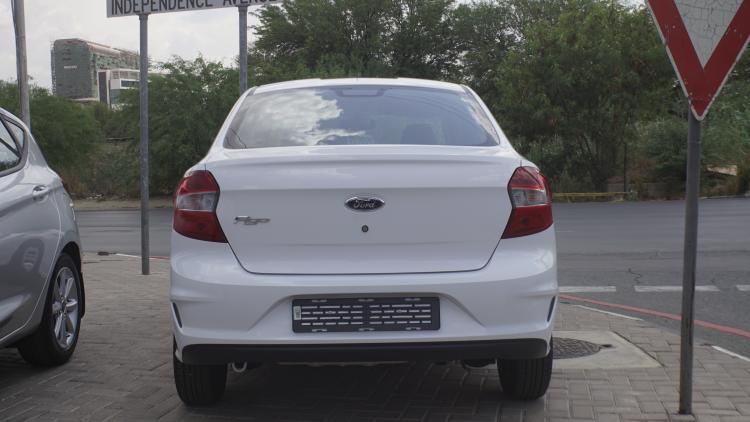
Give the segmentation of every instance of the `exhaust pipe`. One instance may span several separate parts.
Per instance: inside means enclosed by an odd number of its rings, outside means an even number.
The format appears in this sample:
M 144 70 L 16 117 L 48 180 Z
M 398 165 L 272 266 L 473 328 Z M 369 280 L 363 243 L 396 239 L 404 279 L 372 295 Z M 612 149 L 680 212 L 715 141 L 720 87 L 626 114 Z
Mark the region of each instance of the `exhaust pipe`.
M 234 362 L 230 364 L 232 371 L 238 374 L 245 372 L 248 366 L 247 362 Z
M 462 360 L 461 363 L 465 369 L 470 368 L 481 368 L 495 363 L 495 359 L 474 359 L 470 360 Z

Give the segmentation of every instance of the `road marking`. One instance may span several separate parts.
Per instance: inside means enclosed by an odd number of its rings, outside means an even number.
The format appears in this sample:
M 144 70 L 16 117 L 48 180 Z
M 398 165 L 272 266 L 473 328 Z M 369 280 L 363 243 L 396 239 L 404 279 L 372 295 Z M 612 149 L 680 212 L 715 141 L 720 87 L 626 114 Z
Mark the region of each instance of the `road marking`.
M 140 255 L 136 255 L 119 253 L 113 253 L 112 255 L 131 258 L 136 258 L 140 259 L 141 257 Z M 169 258 L 170 257 L 162 256 L 151 256 L 150 259 L 153 260 L 168 260 Z
M 562 293 L 612 293 L 616 292 L 616 286 L 560 286 L 558 290 Z
M 750 358 L 728 350 L 723 348 L 722 347 L 713 345 L 712 348 L 713 348 L 718 351 L 726 354 L 744 361 L 749 362 L 750 362 Z
M 560 293 L 616 293 L 617 291 L 616 286 L 560 286 L 559 289 Z M 638 285 L 634 287 L 635 292 L 642 293 L 673 292 L 682 292 L 682 286 L 676 285 L 654 286 L 646 285 Z M 695 287 L 697 292 L 718 292 L 722 291 L 716 286 L 712 285 L 700 285 Z M 743 285 L 736 285 L 736 287 L 739 291 L 746 292 L 750 292 L 750 284 L 745 284 Z
M 682 286 L 646 286 L 640 285 L 638 286 L 634 286 L 636 292 L 640 293 L 663 292 L 682 292 Z M 721 291 L 715 286 L 709 285 L 704 285 L 700 286 L 696 286 L 694 290 L 701 292 L 717 292 Z
M 582 305 L 573 305 L 573 306 L 584 309 L 613 316 L 637 321 L 643 321 L 641 318 L 633 317 L 626 315 L 621 314 L 603 310 L 595 308 Z
M 655 316 L 677 321 L 681 321 L 681 315 L 621 304 L 613 303 L 576 296 L 566 295 L 560 295 L 560 299 L 588 303 L 617 309 L 621 309 L 646 315 Z M 695 320 L 695 325 L 701 327 L 750 339 L 750 331 L 700 320 Z

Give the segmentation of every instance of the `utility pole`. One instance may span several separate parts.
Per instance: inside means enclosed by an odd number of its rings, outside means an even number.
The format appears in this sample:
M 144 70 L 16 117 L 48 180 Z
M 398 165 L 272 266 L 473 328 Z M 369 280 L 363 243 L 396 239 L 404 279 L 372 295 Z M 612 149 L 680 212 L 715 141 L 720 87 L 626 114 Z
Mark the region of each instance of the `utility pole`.
M 13 18 L 15 31 L 16 45 L 17 77 L 17 82 L 19 91 L 20 109 L 20 118 L 30 130 L 31 125 L 30 118 L 29 92 L 27 63 L 26 42 L 25 17 L 24 0 L 11 0 L 13 9 Z
M 247 51 L 248 47 L 247 42 L 247 35 L 248 29 L 247 24 L 248 6 L 238 6 L 239 16 L 239 65 L 238 63 L 239 71 L 239 84 L 240 96 L 247 90 L 248 80 L 248 58 Z

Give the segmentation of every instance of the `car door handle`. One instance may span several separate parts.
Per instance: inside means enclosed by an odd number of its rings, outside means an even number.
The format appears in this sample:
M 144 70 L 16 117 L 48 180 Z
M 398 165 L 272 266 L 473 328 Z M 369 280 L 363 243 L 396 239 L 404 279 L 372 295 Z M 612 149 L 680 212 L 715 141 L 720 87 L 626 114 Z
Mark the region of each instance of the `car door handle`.
M 49 192 L 49 190 L 48 186 L 44 185 L 38 185 L 33 188 L 32 192 L 32 196 L 34 200 L 40 200 L 44 198 Z

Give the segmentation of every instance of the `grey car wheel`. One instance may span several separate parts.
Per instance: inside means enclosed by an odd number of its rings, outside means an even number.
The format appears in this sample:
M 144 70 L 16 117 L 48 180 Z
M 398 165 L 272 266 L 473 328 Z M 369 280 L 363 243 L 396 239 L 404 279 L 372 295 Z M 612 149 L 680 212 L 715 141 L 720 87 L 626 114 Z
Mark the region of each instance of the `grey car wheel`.
M 80 330 L 82 301 L 80 293 L 80 273 L 73 259 L 64 252 L 58 259 L 49 284 L 42 321 L 36 331 L 18 344 L 18 349 L 23 358 L 31 364 L 46 366 L 59 365 L 69 360 L 76 346 Z
M 55 276 L 52 295 L 53 301 L 51 308 L 51 317 L 54 321 L 53 326 L 54 335 L 59 347 L 63 350 L 67 350 L 73 345 L 73 340 L 77 337 L 79 321 L 78 316 L 78 305 L 79 299 L 76 278 L 72 268 L 62 267 Z

